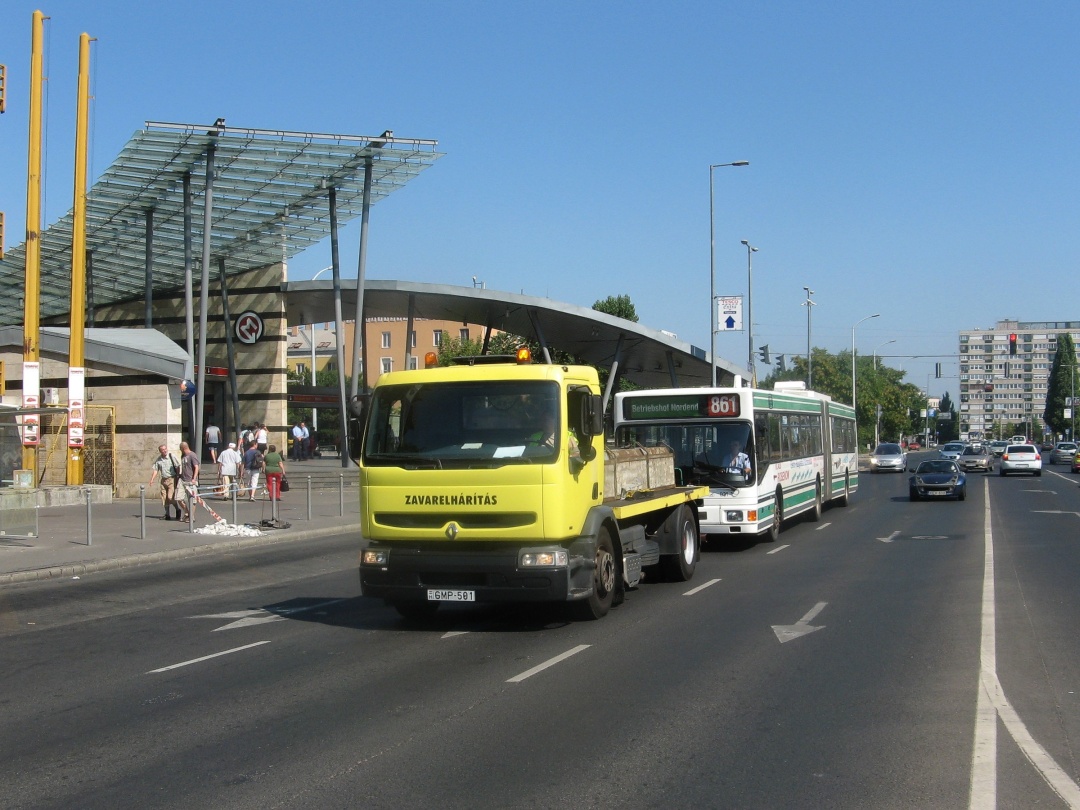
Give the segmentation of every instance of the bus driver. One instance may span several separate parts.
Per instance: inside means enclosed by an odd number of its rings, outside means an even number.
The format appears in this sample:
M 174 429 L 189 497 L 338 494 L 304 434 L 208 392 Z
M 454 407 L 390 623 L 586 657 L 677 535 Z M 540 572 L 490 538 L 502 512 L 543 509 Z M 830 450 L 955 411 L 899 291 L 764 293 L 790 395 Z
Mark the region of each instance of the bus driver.
M 742 450 L 742 443 L 737 440 L 733 440 L 730 444 L 730 448 L 721 465 L 724 470 L 730 473 L 742 474 L 748 478 L 751 473 L 750 457 Z

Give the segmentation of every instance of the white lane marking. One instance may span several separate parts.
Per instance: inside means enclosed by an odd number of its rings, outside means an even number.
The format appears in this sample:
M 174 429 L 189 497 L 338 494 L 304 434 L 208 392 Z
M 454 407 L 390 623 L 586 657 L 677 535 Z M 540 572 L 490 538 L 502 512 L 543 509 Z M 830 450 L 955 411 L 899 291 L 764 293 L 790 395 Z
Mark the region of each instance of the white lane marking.
M 819 602 L 803 617 L 793 625 L 781 626 L 771 626 L 779 642 L 783 643 L 808 634 L 824 628 L 826 626 L 812 626 L 808 623 L 815 618 L 826 606 L 827 602 Z
M 826 528 L 831 525 L 832 525 L 831 522 L 826 522 L 815 529 L 815 531 L 819 531 Z
M 440 638 L 444 639 L 456 636 L 464 635 L 469 633 L 469 631 L 448 631 Z
M 708 581 L 684 593 L 683 596 L 691 596 L 721 581 L 721 579 L 717 578 Z
M 340 603 L 345 599 L 335 599 L 305 606 L 271 611 L 266 609 L 253 609 L 233 611 L 224 613 L 193 616 L 187 618 L 198 619 L 236 619 L 232 623 L 216 628 L 211 632 L 239 628 L 273 622 L 282 621 L 293 615 Z
M 592 645 L 583 644 L 575 647 L 528 670 L 507 680 L 508 683 L 518 683 L 590 647 Z
M 270 640 L 261 641 L 235 648 L 179 663 L 146 672 L 146 674 L 152 674 L 159 673 L 183 667 L 233 653 L 270 643 Z
M 1041 489 L 1026 489 L 1020 491 L 1025 492 L 1029 492 L 1047 494 L 1055 495 L 1059 494 L 1055 491 Z
M 1033 513 L 1052 514 L 1064 514 L 1075 515 L 1080 517 L 1080 512 L 1065 511 L 1059 510 L 1032 510 Z
M 985 543 L 979 689 L 972 764 L 969 808 L 996 807 L 996 720 L 987 709 L 988 704 L 1000 718 L 1014 741 L 1050 787 L 1072 810 L 1080 810 L 1080 787 L 1032 736 L 1005 695 L 996 671 L 996 628 L 993 543 L 988 483 L 984 481 L 984 538 Z
M 766 553 L 769 555 L 777 553 L 791 546 L 790 544 L 786 544 L 778 547 Z
M 886 538 L 881 537 L 877 538 L 880 542 L 891 543 L 895 538 L 899 536 L 901 532 L 899 530 L 895 531 Z

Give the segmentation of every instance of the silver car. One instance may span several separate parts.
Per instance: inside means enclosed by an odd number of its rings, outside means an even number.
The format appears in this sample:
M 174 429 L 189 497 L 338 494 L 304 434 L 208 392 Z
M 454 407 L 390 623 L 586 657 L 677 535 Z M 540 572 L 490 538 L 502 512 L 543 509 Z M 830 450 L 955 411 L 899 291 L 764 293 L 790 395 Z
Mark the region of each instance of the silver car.
M 906 465 L 906 454 L 899 444 L 892 443 L 882 443 L 877 446 L 870 458 L 871 471 L 876 472 L 891 471 L 904 472 Z
M 1037 448 L 1029 444 L 1010 444 L 1002 455 L 999 465 L 999 475 L 1003 476 L 1013 472 L 1029 472 L 1041 477 L 1042 471 L 1041 456 Z
M 980 444 L 966 447 L 961 454 L 959 458 L 959 465 L 965 472 L 970 471 L 980 471 L 990 473 L 993 468 L 994 455 L 989 451 L 985 445 Z
M 1049 460 L 1051 464 L 1071 464 L 1073 457 L 1076 453 L 1078 447 L 1077 443 L 1069 441 L 1063 441 L 1056 444 L 1050 454 Z
M 939 458 L 957 461 L 967 445 L 963 442 L 955 441 L 946 443 L 939 448 Z

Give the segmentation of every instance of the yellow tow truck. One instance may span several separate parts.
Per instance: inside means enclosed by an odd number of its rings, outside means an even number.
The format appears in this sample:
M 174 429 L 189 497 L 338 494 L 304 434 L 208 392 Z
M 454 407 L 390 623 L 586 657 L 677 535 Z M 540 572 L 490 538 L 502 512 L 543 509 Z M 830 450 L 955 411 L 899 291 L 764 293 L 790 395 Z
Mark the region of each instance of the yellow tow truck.
M 363 545 L 360 567 L 362 594 L 383 599 L 408 619 L 429 617 L 444 603 L 566 602 L 580 618 L 600 618 L 646 575 L 680 581 L 691 579 L 700 554 L 698 509 L 709 488 L 677 486 L 672 455 L 662 448 L 606 450 L 598 372 L 587 366 L 534 363 L 525 347 L 514 356 L 462 357 L 455 365 L 386 373 L 358 404 L 350 444 L 359 472 Z

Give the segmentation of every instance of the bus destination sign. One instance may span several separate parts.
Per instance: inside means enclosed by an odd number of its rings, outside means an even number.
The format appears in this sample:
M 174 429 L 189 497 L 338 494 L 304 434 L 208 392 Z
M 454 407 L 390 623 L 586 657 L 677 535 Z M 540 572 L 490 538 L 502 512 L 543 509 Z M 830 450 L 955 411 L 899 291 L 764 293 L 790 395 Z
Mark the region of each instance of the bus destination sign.
M 698 395 L 683 395 L 627 397 L 623 400 L 624 411 L 623 418 L 629 420 L 650 420 L 712 418 L 737 418 L 740 414 L 740 397 L 736 394 L 700 394 Z

